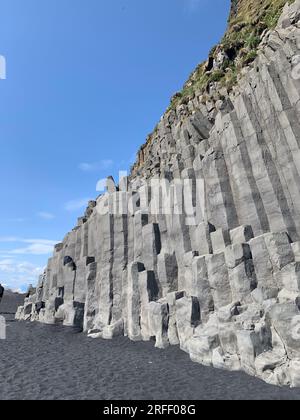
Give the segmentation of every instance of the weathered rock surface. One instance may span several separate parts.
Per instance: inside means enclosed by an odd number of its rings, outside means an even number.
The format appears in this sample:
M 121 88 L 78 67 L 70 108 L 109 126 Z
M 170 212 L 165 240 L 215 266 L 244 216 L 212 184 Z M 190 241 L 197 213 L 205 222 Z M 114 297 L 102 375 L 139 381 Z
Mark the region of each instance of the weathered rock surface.
M 44 274 L 17 314 L 17 318 L 53 324 L 59 322 L 80 327 L 92 337 L 112 338 L 123 334 L 133 340 L 149 340 L 154 337 L 158 348 L 179 344 L 196 362 L 222 369 L 243 370 L 272 384 L 300 386 L 300 73 L 299 69 L 300 23 L 300 0 L 286 6 L 275 31 L 266 33 L 261 42 L 257 59 L 247 68 L 233 92 L 225 96 L 222 104 L 205 106 L 198 97 L 169 111 L 162 118 L 151 141 L 140 152 L 130 177 L 123 179 L 118 187 L 110 177 L 107 183 L 107 192 L 89 205 L 84 217 L 79 219 L 78 224 L 55 249 Z M 157 187 L 157 180 L 169 180 L 169 184 Z M 168 199 L 158 200 L 164 187 Z M 168 206 L 178 210 L 183 203 L 184 211 L 167 211 Z M 178 181 L 186 181 L 183 195 Z M 129 207 L 131 212 L 119 210 Z

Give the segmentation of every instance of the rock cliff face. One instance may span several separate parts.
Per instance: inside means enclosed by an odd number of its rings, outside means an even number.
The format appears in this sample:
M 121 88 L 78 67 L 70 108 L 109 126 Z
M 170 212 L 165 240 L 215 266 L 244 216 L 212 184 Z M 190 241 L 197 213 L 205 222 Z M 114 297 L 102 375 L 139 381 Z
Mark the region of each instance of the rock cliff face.
M 203 90 L 175 103 L 162 118 L 154 132 L 140 151 L 130 177 L 122 179 L 118 187 L 110 177 L 107 181 L 107 191 L 94 202 L 90 202 L 84 217 L 80 218 L 76 227 L 57 246 L 37 287 L 18 310 L 17 318 L 48 323 L 62 322 L 66 325 L 82 327 L 91 337 L 110 339 L 123 333 L 132 340 L 155 340 L 158 348 L 179 344 L 197 362 L 218 368 L 245 371 L 273 384 L 300 386 L 300 67 L 300 0 L 294 3 L 286 2 L 276 29 L 263 31 L 257 47 L 257 57 L 241 69 L 236 86 L 227 89 L 214 78 L 204 96 Z M 231 58 L 220 46 L 206 65 L 218 67 Z M 237 16 L 239 8 L 245 1 L 233 1 L 231 16 Z

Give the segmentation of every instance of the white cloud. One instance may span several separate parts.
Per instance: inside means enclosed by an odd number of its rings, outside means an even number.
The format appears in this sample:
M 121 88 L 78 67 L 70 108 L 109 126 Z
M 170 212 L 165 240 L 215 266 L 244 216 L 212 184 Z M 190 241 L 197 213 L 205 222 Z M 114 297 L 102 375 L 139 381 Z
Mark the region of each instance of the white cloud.
M 113 161 L 109 159 L 105 159 L 98 162 L 88 163 L 86 162 L 80 163 L 78 167 L 81 171 L 86 172 L 94 172 L 103 170 L 107 170 L 113 166 Z
M 9 236 L 7 237 L 0 237 L 0 242 L 11 242 L 9 243 L 15 242 L 26 243 L 30 244 L 39 243 L 47 245 L 54 245 L 58 243 L 58 241 L 51 240 L 45 239 L 29 239 L 18 237 Z
M 64 207 L 67 211 L 71 212 L 80 210 L 86 207 L 87 207 L 88 203 L 91 200 L 88 198 L 84 198 L 82 199 L 72 200 L 66 203 Z
M 188 11 L 192 12 L 196 11 L 201 4 L 202 2 L 203 4 L 203 0 L 186 0 L 186 7 Z
M 4 251 L 0 251 L 0 282 L 7 288 L 24 292 L 30 283 L 34 285 L 37 283 L 39 275 L 42 274 L 45 268 L 39 265 L 40 263 L 40 259 L 52 254 L 54 245 L 58 243 L 57 241 L 46 239 L 26 238 L 10 236 L 5 237 L 0 237 L 0 243 L 5 244 L 8 249 Z M 29 261 L 23 260 L 23 259 L 26 254 Z M 9 248 L 7 245 L 11 244 Z M 36 264 L 35 260 L 38 261 Z
M 13 271 L 13 267 L 14 261 L 13 259 L 2 259 L 4 260 L 0 260 L 0 271 L 5 272 L 11 272 Z
M 37 243 L 45 245 L 49 245 L 53 246 L 57 244 L 59 241 L 44 239 L 24 239 L 20 242 L 31 244 L 35 244 Z
M 41 273 L 42 269 L 41 267 L 38 267 L 33 264 L 26 261 L 24 262 L 17 262 L 13 259 L 8 259 L 4 260 L 0 260 L 0 271 L 4 272 L 8 272 L 20 274 L 24 273 L 32 275 L 38 275 Z
M 14 248 L 16 249 L 2 251 L 3 254 L 10 255 L 26 255 L 24 254 L 33 255 L 47 255 L 52 253 L 54 245 L 58 244 L 58 241 L 43 239 L 27 239 L 15 237 L 0 237 L 0 242 L 5 243 L 27 244 L 29 246 Z
M 27 254 L 32 255 L 47 255 L 52 253 L 54 245 L 48 245 L 40 243 L 37 243 L 30 245 L 28 247 L 13 249 L 15 250 L 10 251 L 11 254 L 16 255 L 23 255 Z
M 0 260 L 0 283 L 2 283 L 4 287 L 24 292 L 27 288 L 29 284 L 37 284 L 38 276 L 43 273 L 44 269 L 43 267 L 40 267 L 29 262 L 25 261 L 18 262 L 13 259 L 7 259 L 5 260 Z
M 92 165 L 94 164 L 84 163 L 80 163 L 78 167 L 81 170 L 85 172 L 87 172 L 92 171 L 94 166 Z
M 53 220 L 55 217 L 55 215 L 51 213 L 47 212 L 38 212 L 37 215 L 39 217 L 42 219 L 47 220 Z

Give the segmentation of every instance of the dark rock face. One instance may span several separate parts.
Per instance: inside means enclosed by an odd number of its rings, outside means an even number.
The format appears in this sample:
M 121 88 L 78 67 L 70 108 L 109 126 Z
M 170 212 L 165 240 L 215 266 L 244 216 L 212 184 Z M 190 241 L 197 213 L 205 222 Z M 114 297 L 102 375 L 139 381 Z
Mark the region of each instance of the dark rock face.
M 2 298 L 0 301 L 0 315 L 14 315 L 20 305 L 23 305 L 25 294 L 23 294 L 15 293 L 9 290 L 4 290 L 4 287 L 3 290 Z
M 293 4 L 286 6 L 275 31 L 266 32 L 261 39 L 258 56 L 251 66 L 244 69 L 242 76 L 232 92 L 223 92 L 224 100 L 204 104 L 197 96 L 165 114 L 158 125 L 152 140 L 139 152 L 138 161 L 129 178 L 124 178 L 117 187 L 110 177 L 107 183 L 107 192 L 89 205 L 88 210 L 75 227 L 56 248 L 34 293 L 27 298 L 17 314 L 17 319 L 29 319 L 51 324 L 62 321 L 65 325 L 82 327 L 91 337 L 108 339 L 124 334 L 134 341 L 155 339 L 158 348 L 179 344 L 196 362 L 219 368 L 244 371 L 277 385 L 300 386 L 300 265 L 300 65 L 300 0 Z M 179 181 L 185 184 L 184 191 L 178 189 Z M 44 307 L 35 307 L 37 302 L 45 302 Z M 164 193 L 164 199 L 156 201 Z M 167 211 L 170 203 L 172 211 Z

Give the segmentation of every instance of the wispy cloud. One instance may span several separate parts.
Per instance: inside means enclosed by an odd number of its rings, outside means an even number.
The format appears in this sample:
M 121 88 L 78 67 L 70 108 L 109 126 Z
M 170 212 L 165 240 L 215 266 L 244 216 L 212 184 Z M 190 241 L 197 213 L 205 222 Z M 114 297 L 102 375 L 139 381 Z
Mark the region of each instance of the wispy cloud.
M 109 159 L 105 159 L 98 162 L 94 162 L 90 163 L 86 162 L 80 163 L 78 167 L 81 171 L 86 172 L 95 172 L 103 170 L 107 170 L 111 168 L 113 165 L 113 161 Z
M 45 239 L 29 239 L 18 237 L 10 236 L 0 237 L 0 242 L 18 242 L 30 244 L 39 243 L 49 245 L 53 244 L 54 245 L 58 243 L 58 241 L 56 241 Z
M 186 10 L 190 12 L 194 12 L 202 5 L 203 1 L 204 0 L 184 0 L 185 4 Z
M 9 273 L 13 272 L 14 273 L 24 273 L 34 275 L 40 274 L 42 268 L 38 267 L 31 263 L 24 261 L 26 262 L 17 262 L 13 259 L 8 259 L 4 260 L 0 260 L 0 271 Z
M 27 255 L 25 254 L 32 255 L 46 255 L 51 254 L 52 251 L 55 244 L 51 245 L 48 245 L 40 243 L 36 243 L 26 247 L 14 249 L 15 250 L 10 251 L 11 254 L 16 255 Z
M 55 217 L 55 215 L 51 213 L 42 211 L 43 212 L 39 212 L 38 211 L 37 216 L 40 218 L 44 220 L 53 220 Z
M 6 272 L 10 272 L 14 270 L 12 264 L 13 266 L 14 260 L 12 259 L 2 259 L 4 260 L 0 260 L 0 271 Z
M 20 246 L 13 249 L 9 250 L 2 251 L 3 254 L 8 255 L 47 255 L 52 253 L 54 245 L 58 243 L 58 241 L 43 239 L 29 239 L 14 237 L 0 237 L 0 242 L 8 244 L 8 243 L 23 244 L 27 244 L 27 246 Z
M 88 202 L 91 200 L 88 198 L 81 198 L 83 199 L 79 199 L 68 201 L 70 202 L 65 203 L 64 207 L 66 211 L 71 212 L 72 212 L 84 209 L 86 206 L 87 208 Z

